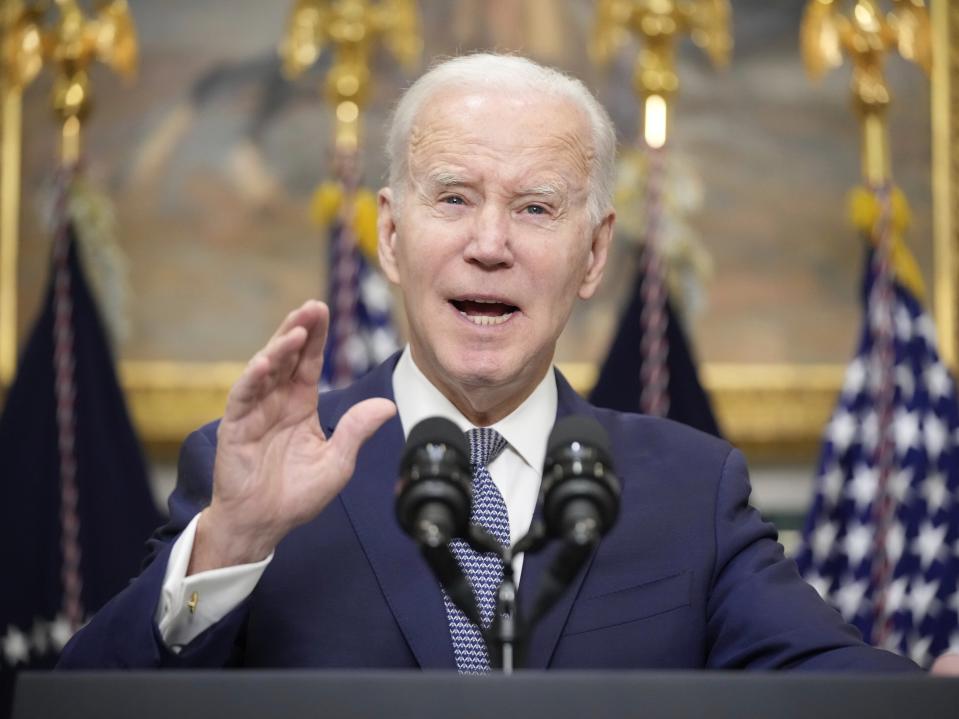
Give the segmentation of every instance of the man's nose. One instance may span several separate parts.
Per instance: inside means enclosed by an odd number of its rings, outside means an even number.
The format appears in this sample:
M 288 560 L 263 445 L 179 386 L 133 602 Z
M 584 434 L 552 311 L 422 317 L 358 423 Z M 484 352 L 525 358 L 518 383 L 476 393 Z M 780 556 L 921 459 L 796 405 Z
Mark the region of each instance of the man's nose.
M 509 208 L 499 207 L 492 203 L 487 203 L 475 217 L 475 222 L 464 255 L 467 260 L 487 267 L 510 266 L 513 262 L 510 215 Z

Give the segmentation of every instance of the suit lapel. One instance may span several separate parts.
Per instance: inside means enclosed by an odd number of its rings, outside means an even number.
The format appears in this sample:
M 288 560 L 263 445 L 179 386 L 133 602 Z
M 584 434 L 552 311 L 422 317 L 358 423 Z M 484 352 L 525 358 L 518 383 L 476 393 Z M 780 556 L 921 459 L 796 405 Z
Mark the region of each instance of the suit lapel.
M 400 420 L 395 416 L 375 433 L 359 452 L 353 479 L 340 494 L 340 498 L 398 625 L 420 666 L 425 669 L 456 669 L 444 602 L 437 581 L 421 556 L 413 541 L 402 532 L 395 518 L 394 503 L 397 465 L 405 443 Z M 548 666 L 565 624 L 593 558 L 595 551 L 562 597 L 531 632 L 525 668 L 542 669 Z M 321 409 L 324 429 L 330 434 L 344 413 L 357 402 L 370 397 L 393 398 L 392 375 L 398 354 L 348 389 L 337 393 Z M 554 541 L 546 550 L 525 558 L 518 599 L 525 616 L 529 615 L 541 577 L 555 557 L 557 549 Z M 572 415 L 594 415 L 594 409 L 575 392 L 557 370 L 556 377 L 558 391 L 557 420 Z M 542 507 L 538 503 L 533 521 L 541 520 Z
M 577 595 L 595 555 L 595 550 L 571 584 L 553 607 L 532 630 L 524 668 L 533 669 L 543 669 L 548 666 Z M 529 618 L 542 576 L 558 553 L 558 542 L 552 541 L 543 552 L 525 556 L 518 595 L 518 602 L 524 615 Z M 557 421 L 571 415 L 594 416 L 594 408 L 575 392 L 557 369 L 555 373 L 558 392 Z M 542 505 L 539 501 L 534 514 L 534 523 L 542 520 Z
M 353 478 L 340 495 L 340 499 L 374 572 L 386 600 L 413 654 L 422 668 L 455 668 L 445 607 L 439 586 L 413 541 L 402 532 L 393 512 L 398 463 L 405 443 L 400 420 L 395 416 L 376 432 L 359 452 Z M 344 413 L 360 400 L 378 396 L 393 400 L 392 375 L 398 354 L 339 395 L 328 408 L 321 407 L 325 430 L 330 433 Z

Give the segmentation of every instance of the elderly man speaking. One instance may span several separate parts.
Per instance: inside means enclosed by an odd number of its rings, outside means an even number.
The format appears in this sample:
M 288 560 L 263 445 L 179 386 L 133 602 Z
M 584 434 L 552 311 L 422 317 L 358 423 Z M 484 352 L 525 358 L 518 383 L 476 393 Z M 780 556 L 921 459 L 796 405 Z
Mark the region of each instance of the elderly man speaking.
M 579 398 L 552 365 L 556 343 L 577 299 L 589 300 L 604 274 L 615 216 L 610 202 L 616 138 L 608 115 L 581 83 L 523 58 L 476 54 L 439 64 L 413 84 L 398 104 L 389 133 L 390 184 L 379 193 L 379 251 L 382 268 L 401 293 L 409 322 L 409 347 L 345 390 L 316 395 L 329 316 L 325 305 L 311 300 L 288 316 L 232 388 L 222 420 L 193 433 L 184 444 L 168 524 L 157 532 L 146 569 L 67 645 L 60 664 L 67 667 L 292 667 L 445 668 L 466 673 L 490 671 L 485 647 L 443 591 L 394 517 L 394 484 L 405 433 L 426 416 L 448 417 L 471 436 L 476 493 L 506 543 L 526 533 L 535 512 L 548 435 L 557 419 L 576 414 L 596 418 L 608 433 L 623 492 L 619 519 L 565 594 L 533 630 L 526 666 L 537 668 L 770 668 L 916 670 L 908 660 L 866 646 L 800 577 L 777 543 L 775 532 L 748 504 L 749 485 L 743 457 L 726 443 L 665 420 L 598 409 Z M 519 605 L 527 607 L 549 558 L 535 553 L 519 564 Z

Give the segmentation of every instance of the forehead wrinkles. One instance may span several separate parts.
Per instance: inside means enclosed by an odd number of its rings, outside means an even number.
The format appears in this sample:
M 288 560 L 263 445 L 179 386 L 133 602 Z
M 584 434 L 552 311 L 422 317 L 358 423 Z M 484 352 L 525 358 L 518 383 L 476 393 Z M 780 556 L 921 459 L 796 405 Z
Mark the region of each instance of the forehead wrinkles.
M 556 146 L 554 151 L 561 155 L 567 156 L 572 164 L 585 178 L 590 176 L 595 154 L 591 143 L 584 143 L 579 133 L 568 132 L 552 137 L 550 143 Z
M 552 122 L 541 119 L 546 108 L 529 106 L 513 123 L 509 117 L 497 118 L 498 125 L 516 128 L 511 131 L 491 131 L 481 117 L 474 117 L 474 126 L 460 119 L 415 122 L 411 129 L 407 149 L 407 166 L 411 180 L 423 179 L 422 174 L 436 164 L 452 163 L 458 165 L 474 157 L 522 165 L 525 171 L 535 170 L 538 166 L 565 174 L 572 171 L 578 173 L 584 180 L 590 176 L 595 153 L 587 130 L 585 118 L 575 124 L 569 121 Z M 548 111 L 556 112 L 557 108 L 551 103 Z

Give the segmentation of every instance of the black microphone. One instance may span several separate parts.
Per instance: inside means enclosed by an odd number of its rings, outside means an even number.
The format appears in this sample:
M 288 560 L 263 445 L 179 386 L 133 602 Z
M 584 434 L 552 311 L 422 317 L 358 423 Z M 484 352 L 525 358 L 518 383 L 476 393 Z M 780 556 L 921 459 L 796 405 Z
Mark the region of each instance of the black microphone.
M 544 522 L 548 535 L 568 540 L 578 545 L 593 544 L 611 528 L 618 514 L 621 489 L 613 468 L 608 437 L 602 426 L 592 417 L 570 416 L 557 423 L 548 440 L 542 487 Z
M 416 541 L 424 558 L 452 600 L 472 622 L 481 627 L 481 620 L 472 587 L 461 569 L 448 545 L 452 538 L 468 538 L 472 496 L 472 477 L 469 446 L 464 433 L 449 419 L 433 417 L 420 422 L 410 431 L 400 463 L 395 510 L 398 521 L 404 531 Z
M 466 536 L 470 517 L 472 485 L 469 447 L 464 433 L 449 419 L 433 417 L 420 422 L 411 430 L 400 462 L 396 504 L 396 516 L 404 531 L 422 545 L 439 546 L 448 543 L 453 538 Z
M 612 526 L 618 516 L 621 487 L 613 469 L 607 434 L 597 421 L 589 417 L 571 416 L 557 423 L 548 440 L 541 493 L 545 535 L 563 540 L 560 550 L 542 577 L 538 594 L 531 613 L 530 622 L 535 622 L 551 608 L 573 580 L 599 540 Z

